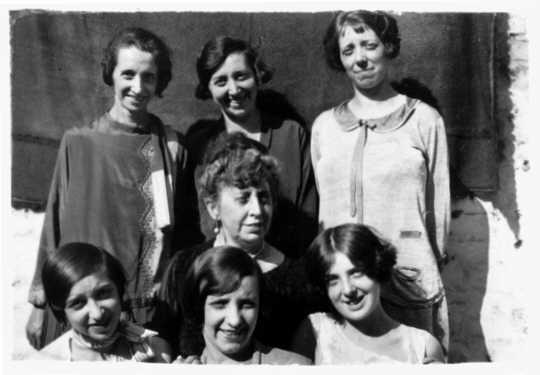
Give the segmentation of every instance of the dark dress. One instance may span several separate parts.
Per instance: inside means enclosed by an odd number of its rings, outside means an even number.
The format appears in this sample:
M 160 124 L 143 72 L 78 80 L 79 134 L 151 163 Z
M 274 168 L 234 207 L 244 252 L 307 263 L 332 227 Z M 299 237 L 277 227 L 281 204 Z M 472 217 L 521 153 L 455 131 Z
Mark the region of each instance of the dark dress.
M 279 249 L 288 257 L 297 258 L 302 255 L 317 233 L 318 198 L 311 163 L 309 147 L 310 142 L 309 134 L 298 122 L 276 114 L 261 111 L 261 142 L 268 150 L 270 155 L 275 157 L 280 162 L 280 189 L 279 196 L 270 230 L 266 238 L 267 242 Z M 205 152 L 223 137 L 226 133 L 224 119 L 200 120 L 191 126 L 186 136 L 186 144 L 189 155 L 189 168 L 196 182 L 202 173 Z M 198 199 L 201 232 L 209 239 L 214 236 L 213 229 L 214 224 L 202 202 Z
M 140 324 L 149 322 L 155 306 L 155 294 L 165 268 L 173 250 L 195 242 L 189 239 L 192 217 L 188 217 L 188 203 L 184 200 L 188 195 L 186 172 L 187 156 L 178 134 L 172 128 L 164 126 L 156 116 L 151 115 L 148 127 L 144 129 L 135 129 L 114 121 L 107 113 L 86 127 L 68 130 L 62 138 L 50 189 L 38 253 L 37 263 L 29 294 L 29 302 L 39 307 L 44 307 L 46 303 L 41 277 L 41 270 L 45 259 L 61 245 L 71 242 L 86 242 L 105 249 L 119 260 L 125 271 L 127 280 L 124 298 L 124 305 L 130 318 Z M 156 161 L 162 163 L 172 185 L 167 192 L 170 207 L 166 210 L 173 213 L 167 226 L 160 227 L 156 209 L 153 174 Z M 46 322 L 47 332 L 41 345 L 45 345 L 59 335 L 62 330 L 50 320 Z
M 306 275 L 304 263 L 302 258 L 295 260 L 286 257 L 282 264 L 268 272 L 263 273 L 263 278 L 261 294 L 261 306 L 257 326 L 253 337 L 267 345 L 284 349 L 288 349 L 293 335 L 301 321 L 309 314 L 318 311 L 328 311 L 325 294 L 309 283 Z M 152 326 L 160 332 L 160 336 L 166 339 L 170 343 L 174 350 L 179 352 L 182 356 L 193 355 L 200 355 L 205 346 L 202 334 L 202 327 L 196 326 L 185 319 L 179 299 L 182 294 L 182 288 L 187 271 L 197 256 L 213 247 L 214 240 L 212 240 L 175 254 L 165 273 L 160 294 L 160 313 L 157 317 L 159 322 Z

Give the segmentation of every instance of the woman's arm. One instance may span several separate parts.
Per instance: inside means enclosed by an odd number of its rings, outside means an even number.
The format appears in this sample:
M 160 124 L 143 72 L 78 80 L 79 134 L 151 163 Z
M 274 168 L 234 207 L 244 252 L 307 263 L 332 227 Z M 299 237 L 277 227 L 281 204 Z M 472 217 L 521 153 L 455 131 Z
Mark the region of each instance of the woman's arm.
M 299 326 L 293 337 L 291 348 L 291 351 L 295 352 L 304 356 L 308 358 L 312 361 L 314 361 L 316 344 L 316 339 L 313 326 L 310 319 L 306 318 Z
M 428 177 L 426 195 L 426 220 L 428 232 L 435 253 L 439 262 L 445 258 L 445 248 L 447 237 L 449 230 L 451 209 L 450 206 L 450 191 L 448 157 L 448 149 L 444 122 L 441 116 L 433 109 L 428 107 L 429 111 L 428 110 L 424 118 L 420 119 L 420 129 L 425 146 L 429 173 Z

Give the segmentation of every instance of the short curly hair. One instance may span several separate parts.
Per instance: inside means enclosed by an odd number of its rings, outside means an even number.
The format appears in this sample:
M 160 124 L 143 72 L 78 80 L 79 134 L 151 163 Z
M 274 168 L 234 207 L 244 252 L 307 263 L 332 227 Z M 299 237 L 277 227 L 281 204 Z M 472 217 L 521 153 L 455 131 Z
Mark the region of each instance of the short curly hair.
M 393 246 L 376 235 L 373 229 L 368 226 L 360 224 L 345 224 L 326 229 L 317 236 L 308 249 L 306 256 L 307 269 L 310 280 L 316 285 L 326 291 L 326 276 L 334 261 L 336 252 L 342 253 L 348 257 L 353 264 L 370 278 L 379 283 L 384 283 L 390 280 L 396 261 L 396 252 Z
M 333 17 L 327 29 L 323 42 L 326 61 L 331 68 L 338 71 L 345 71 L 341 62 L 339 44 L 339 39 L 342 34 L 345 27 L 350 26 L 357 30 L 362 30 L 365 25 L 374 31 L 385 47 L 385 56 L 391 60 L 399 55 L 401 38 L 400 40 L 399 31 L 396 19 L 390 15 L 384 12 L 378 11 L 354 10 L 356 11 L 340 11 Z
M 215 143 L 210 147 L 205 155 L 203 171 L 198 181 L 199 189 L 202 199 L 210 199 L 216 202 L 222 186 L 232 186 L 242 189 L 250 187 L 260 188 L 267 182 L 275 206 L 279 188 L 279 167 L 278 162 L 274 157 L 269 155 L 267 149 L 263 145 L 239 132 L 233 132 L 217 139 Z
M 262 61 L 257 50 L 246 41 L 225 36 L 218 36 L 206 43 L 203 48 L 196 62 L 196 66 L 199 82 L 195 91 L 195 97 L 202 100 L 211 99 L 211 94 L 208 87 L 212 76 L 222 65 L 229 55 L 236 53 L 241 53 L 245 55 L 248 64 L 254 73 L 258 84 L 263 84 L 269 82 L 273 75 L 273 71 Z
M 172 72 L 171 53 L 164 41 L 153 33 L 145 29 L 134 27 L 120 30 L 110 41 L 104 51 L 104 55 L 101 63 L 103 80 L 108 86 L 113 86 L 113 71 L 117 64 L 117 58 L 119 49 L 123 47 L 129 47 L 134 46 L 142 51 L 147 52 L 153 55 L 157 69 L 157 75 L 156 96 L 161 97 L 163 92 L 168 85 L 172 77 Z

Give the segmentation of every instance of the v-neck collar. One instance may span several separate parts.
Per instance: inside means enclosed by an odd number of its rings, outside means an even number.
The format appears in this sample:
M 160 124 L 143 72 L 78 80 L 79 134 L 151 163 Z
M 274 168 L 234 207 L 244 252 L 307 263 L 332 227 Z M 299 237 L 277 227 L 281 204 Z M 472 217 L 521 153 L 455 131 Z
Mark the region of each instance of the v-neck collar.
M 395 130 L 403 125 L 414 111 L 419 100 L 414 98 L 406 97 L 406 102 L 388 115 L 379 118 L 365 119 L 361 119 L 356 117 L 349 107 L 350 100 L 345 101 L 333 108 L 333 115 L 341 129 L 346 132 L 352 131 L 359 127 L 364 126 L 376 132 L 387 132 Z

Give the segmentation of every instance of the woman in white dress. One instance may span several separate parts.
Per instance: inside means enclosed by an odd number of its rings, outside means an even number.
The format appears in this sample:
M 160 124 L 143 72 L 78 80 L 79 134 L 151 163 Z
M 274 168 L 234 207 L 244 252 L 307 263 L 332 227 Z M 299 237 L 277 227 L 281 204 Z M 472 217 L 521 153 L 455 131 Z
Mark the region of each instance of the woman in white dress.
M 402 324 L 391 318 L 385 311 L 381 304 L 381 291 L 393 277 L 396 256 L 393 248 L 379 239 L 369 227 L 359 224 L 345 224 L 324 231 L 316 238 L 306 254 L 306 261 L 309 274 L 313 282 L 326 289 L 332 312 L 310 314 L 297 331 L 293 345 L 293 350 L 312 359 L 317 364 L 415 363 L 422 364 L 444 362 L 444 355 L 438 340 L 427 331 Z

